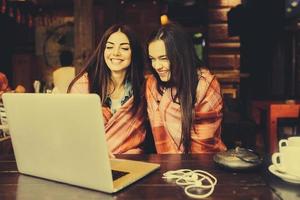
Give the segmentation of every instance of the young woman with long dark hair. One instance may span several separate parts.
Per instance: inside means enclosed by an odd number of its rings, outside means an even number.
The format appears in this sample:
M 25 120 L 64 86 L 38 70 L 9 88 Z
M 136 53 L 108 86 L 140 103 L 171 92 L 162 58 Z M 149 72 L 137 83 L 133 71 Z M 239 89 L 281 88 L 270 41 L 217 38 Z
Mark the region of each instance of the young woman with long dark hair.
M 113 154 L 126 153 L 142 153 L 142 145 L 144 141 L 146 132 L 145 127 L 145 107 L 144 92 L 143 88 L 144 84 L 144 77 L 143 73 L 144 65 L 143 50 L 134 33 L 127 25 L 114 25 L 105 32 L 98 46 L 81 72 L 77 75 L 68 88 L 68 92 L 73 93 L 97 93 L 101 98 L 103 108 L 102 111 L 104 116 L 105 124 L 106 137 L 109 149 Z
M 219 84 L 216 78 L 206 69 L 201 67 L 201 64 L 196 55 L 194 47 L 191 40 L 183 29 L 178 24 L 170 23 L 162 26 L 150 36 L 148 44 L 148 55 L 152 68 L 153 74 L 148 77 L 146 85 L 146 90 L 147 108 L 156 148 L 158 153 L 198 153 L 215 152 L 227 149 L 221 140 L 221 127 L 223 103 Z

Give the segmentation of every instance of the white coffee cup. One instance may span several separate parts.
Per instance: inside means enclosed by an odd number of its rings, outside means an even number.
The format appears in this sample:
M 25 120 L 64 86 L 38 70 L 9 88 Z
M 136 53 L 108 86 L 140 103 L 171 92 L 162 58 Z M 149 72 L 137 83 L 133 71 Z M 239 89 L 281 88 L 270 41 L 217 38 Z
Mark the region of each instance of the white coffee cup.
M 278 171 L 299 177 L 300 179 L 300 147 L 292 146 L 283 146 L 282 148 L 281 146 L 280 152 L 277 152 L 272 155 L 272 162 Z
M 294 137 L 290 137 L 287 139 L 283 139 L 279 141 L 279 149 L 280 151 L 282 147 L 287 146 L 295 146 L 300 147 L 300 136 L 292 136 Z

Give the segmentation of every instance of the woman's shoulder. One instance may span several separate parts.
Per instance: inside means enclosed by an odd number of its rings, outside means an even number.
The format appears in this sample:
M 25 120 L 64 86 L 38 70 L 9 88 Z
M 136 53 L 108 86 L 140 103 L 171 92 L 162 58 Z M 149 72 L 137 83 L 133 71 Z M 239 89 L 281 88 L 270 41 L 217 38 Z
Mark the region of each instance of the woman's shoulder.
M 145 74 L 146 83 L 146 87 L 150 87 L 151 85 L 155 85 L 156 83 L 156 79 L 154 75 L 152 74 L 147 74 L 146 76 Z
M 145 79 L 148 81 L 149 80 L 154 80 L 155 78 L 153 74 L 151 73 L 145 75 Z
M 152 74 L 147 74 L 145 78 L 146 79 L 145 94 L 147 99 L 150 96 L 156 95 L 155 94 L 157 91 L 157 81 L 154 75 Z
M 85 74 L 84 74 L 75 81 L 71 89 L 71 93 L 87 93 L 89 92 L 89 88 L 88 84 L 89 86 L 88 76 L 86 72 Z
M 88 75 L 89 74 L 85 73 L 74 83 L 88 83 Z
M 198 78 L 199 80 L 204 79 L 208 81 L 209 82 L 215 78 L 215 77 L 210 71 L 210 70 L 204 67 L 200 67 L 202 68 L 199 68 L 197 72 L 198 74 Z

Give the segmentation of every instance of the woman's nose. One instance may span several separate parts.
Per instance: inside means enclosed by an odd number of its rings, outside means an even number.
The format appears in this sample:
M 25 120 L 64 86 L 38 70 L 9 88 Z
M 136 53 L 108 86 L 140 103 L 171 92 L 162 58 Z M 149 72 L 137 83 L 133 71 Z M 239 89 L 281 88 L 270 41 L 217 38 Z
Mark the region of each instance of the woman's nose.
M 157 61 L 153 61 L 152 64 L 152 65 L 155 69 L 159 69 L 163 66 Z
M 113 55 L 120 55 L 120 49 L 117 47 L 116 46 L 113 50 Z

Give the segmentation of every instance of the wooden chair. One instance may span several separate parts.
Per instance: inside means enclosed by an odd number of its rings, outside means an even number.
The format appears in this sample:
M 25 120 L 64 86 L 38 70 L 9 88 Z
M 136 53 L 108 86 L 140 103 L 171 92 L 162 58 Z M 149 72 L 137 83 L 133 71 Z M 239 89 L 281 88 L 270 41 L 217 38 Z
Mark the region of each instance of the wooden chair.
M 53 72 L 53 78 L 54 88 L 52 92 L 53 93 L 67 93 L 68 86 L 75 76 L 75 68 L 73 67 L 61 67 Z
M 229 95 L 224 95 L 224 108 L 223 112 L 222 131 L 222 139 L 225 144 L 229 149 L 238 146 L 251 149 L 256 150 L 256 130 L 257 128 L 255 123 L 251 120 L 242 115 L 241 110 L 241 101 L 237 98 L 233 98 Z
M 2 134 L 4 137 L 9 135 L 9 132 L 7 119 L 5 110 L 4 106 L 2 102 L 0 102 L 0 130 L 2 133 Z
M 257 124 L 260 125 L 264 122 L 261 118 L 262 112 L 266 112 L 267 116 L 266 123 L 267 131 L 266 135 L 266 139 L 268 147 L 268 153 L 273 153 L 277 151 L 278 151 L 278 142 L 281 138 L 278 138 L 278 120 L 280 119 L 284 119 L 293 118 L 297 120 L 298 119 L 299 121 L 300 115 L 300 102 L 297 101 L 293 103 L 289 103 L 278 101 L 265 101 L 261 100 L 263 101 L 254 101 L 253 100 L 251 109 L 252 115 L 252 117 Z
M 221 92 L 223 96 L 228 95 L 232 97 L 234 99 L 238 98 L 237 97 L 237 89 L 235 88 L 223 88 L 222 87 Z

